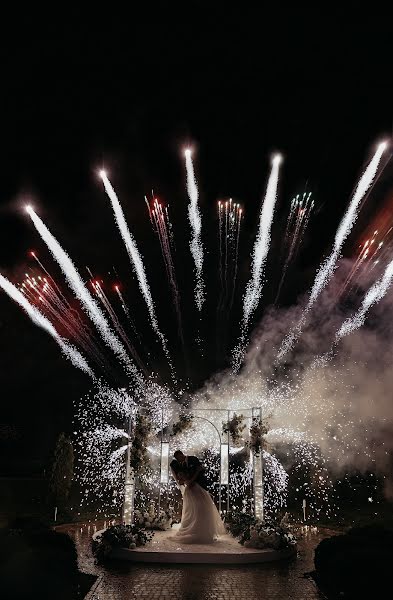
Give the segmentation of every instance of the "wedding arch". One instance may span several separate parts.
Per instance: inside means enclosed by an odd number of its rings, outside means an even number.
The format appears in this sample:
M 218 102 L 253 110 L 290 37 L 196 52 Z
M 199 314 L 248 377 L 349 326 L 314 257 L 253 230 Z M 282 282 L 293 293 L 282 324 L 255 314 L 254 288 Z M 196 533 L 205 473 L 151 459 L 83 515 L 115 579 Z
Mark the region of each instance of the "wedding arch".
M 230 457 L 231 451 L 237 451 L 230 432 L 223 427 L 223 423 L 229 423 L 235 414 L 241 416 L 248 432 L 254 423 L 262 423 L 262 410 L 260 406 L 250 408 L 225 409 L 215 408 L 196 408 L 182 413 L 184 418 L 192 419 L 193 425 L 197 423 L 209 428 L 214 432 L 214 441 L 218 456 L 218 510 L 223 516 L 230 510 L 231 504 L 237 492 L 231 485 L 230 468 Z M 158 493 L 152 493 L 151 501 L 156 502 L 159 510 L 163 497 L 163 493 L 170 483 L 170 456 L 176 446 L 172 430 L 174 423 L 173 419 L 165 424 L 164 408 L 161 414 L 161 428 L 158 435 L 158 474 Z M 138 487 L 138 477 L 131 465 L 131 456 L 135 439 L 135 414 L 144 415 L 148 414 L 149 408 L 141 407 L 130 418 L 128 424 L 129 435 L 126 454 L 125 485 L 122 519 L 125 524 L 133 523 L 135 494 Z M 250 466 L 252 470 L 252 479 L 251 492 L 252 509 L 256 517 L 262 520 L 264 512 L 262 448 L 258 451 L 250 446 Z M 197 440 L 195 447 L 197 453 L 207 449 L 199 446 Z

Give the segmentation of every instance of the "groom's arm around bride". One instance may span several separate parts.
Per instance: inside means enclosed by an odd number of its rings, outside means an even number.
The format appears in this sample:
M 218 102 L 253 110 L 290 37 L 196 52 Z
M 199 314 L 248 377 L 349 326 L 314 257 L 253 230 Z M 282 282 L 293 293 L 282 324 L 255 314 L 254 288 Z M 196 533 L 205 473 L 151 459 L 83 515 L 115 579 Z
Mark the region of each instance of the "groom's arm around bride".
M 188 456 L 188 467 L 190 471 L 190 477 L 188 481 L 188 485 L 191 486 L 195 484 L 193 483 L 198 483 L 201 487 L 207 490 L 207 479 L 205 474 L 205 470 L 203 466 L 198 458 L 194 456 Z

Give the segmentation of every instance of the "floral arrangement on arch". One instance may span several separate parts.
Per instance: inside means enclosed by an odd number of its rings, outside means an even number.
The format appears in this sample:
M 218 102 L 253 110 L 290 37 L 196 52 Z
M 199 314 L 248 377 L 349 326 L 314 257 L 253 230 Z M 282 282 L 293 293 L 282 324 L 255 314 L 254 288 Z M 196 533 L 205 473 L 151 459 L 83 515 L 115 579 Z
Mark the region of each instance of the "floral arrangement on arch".
M 123 525 L 115 525 L 108 528 L 95 538 L 92 542 L 92 550 L 97 562 L 102 564 L 110 555 L 111 551 L 115 548 L 127 548 L 131 550 L 144 545 L 152 540 L 154 532 L 145 530 L 139 525 Z
M 264 436 L 269 432 L 269 427 L 267 419 L 263 420 L 258 417 L 253 419 L 252 424 L 250 428 L 250 437 L 247 445 L 252 452 L 257 456 L 261 453 L 262 449 L 265 449 Z
M 279 551 L 283 551 L 296 546 L 297 541 L 295 536 L 290 530 L 288 522 L 288 516 L 287 512 L 278 524 L 273 522 L 262 521 L 249 514 L 240 512 L 235 512 L 227 516 L 226 520 L 226 524 L 229 531 L 234 537 L 239 538 L 239 543 L 246 547 L 260 549 L 271 548 Z
M 238 415 L 234 413 L 231 419 L 227 422 L 223 422 L 222 430 L 225 435 L 229 433 L 231 440 L 234 445 L 238 445 L 242 438 L 242 433 L 246 427 L 244 420 L 245 419 L 244 415 Z
M 149 530 L 160 530 L 165 531 L 171 529 L 173 523 L 177 521 L 174 520 L 174 509 L 170 505 L 167 509 L 160 508 L 160 510 L 156 509 L 154 503 L 151 503 L 149 510 L 134 510 L 134 520 L 135 524 Z
M 184 431 L 191 429 L 193 422 L 194 416 L 191 414 L 186 414 L 184 413 L 179 415 L 179 420 L 173 424 L 171 436 L 175 436 Z
M 148 464 L 147 444 L 152 428 L 151 420 L 145 415 L 138 413 L 136 418 L 133 435 L 133 440 L 130 453 L 130 465 L 134 472 L 135 473 L 142 473 L 147 468 Z

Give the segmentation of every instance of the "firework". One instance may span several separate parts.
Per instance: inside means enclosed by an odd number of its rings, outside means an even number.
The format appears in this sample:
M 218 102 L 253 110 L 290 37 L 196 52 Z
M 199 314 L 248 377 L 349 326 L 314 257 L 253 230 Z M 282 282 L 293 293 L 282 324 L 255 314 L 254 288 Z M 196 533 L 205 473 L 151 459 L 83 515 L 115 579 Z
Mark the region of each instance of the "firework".
M 389 235 L 391 228 L 382 236 L 378 235 L 378 230 L 374 231 L 372 236 L 359 246 L 359 253 L 348 274 L 338 294 L 338 299 L 345 300 L 351 292 L 359 287 L 359 282 L 372 272 L 379 265 L 383 263 L 386 258 L 390 256 L 392 247 L 392 243 L 389 239 Z
M 298 253 L 303 237 L 308 225 L 312 211 L 314 207 L 314 202 L 311 198 L 311 191 L 307 196 L 305 192 L 300 201 L 298 196 L 292 200 L 287 225 L 284 241 L 284 245 L 288 248 L 287 256 L 283 267 L 282 274 L 276 295 L 275 304 L 278 302 L 281 290 L 289 265 Z
M 247 285 L 244 297 L 243 310 L 243 328 L 247 329 L 251 315 L 257 307 L 261 296 L 263 280 L 263 273 L 267 255 L 270 245 L 271 229 L 274 213 L 277 191 L 279 168 L 281 161 L 281 156 L 277 155 L 273 159 L 271 172 L 267 186 L 266 193 L 260 214 L 259 227 L 254 247 L 252 258 L 252 276 Z
M 240 232 L 243 214 L 243 210 L 238 203 L 233 203 L 231 199 L 225 202 L 219 201 L 218 206 L 219 247 L 220 251 L 219 258 L 219 270 L 221 286 L 221 295 L 217 306 L 217 310 L 223 310 L 228 317 L 232 308 L 235 294 L 238 265 L 238 256 Z
M 129 322 L 133 331 L 140 341 L 140 337 L 136 328 L 135 323 L 131 315 L 130 310 L 127 304 L 126 303 L 122 293 L 120 289 L 119 285 L 114 285 L 114 289 L 119 298 L 121 305 L 121 307 Z
M 391 285 L 393 280 L 393 260 L 391 260 L 387 266 L 382 277 L 376 282 L 373 285 L 368 291 L 359 309 L 353 317 L 349 318 L 345 321 L 336 335 L 335 339 L 336 343 L 343 337 L 362 326 L 364 324 L 366 316 L 370 308 L 384 297 Z
M 48 333 L 57 343 L 66 357 L 72 362 L 72 364 L 86 373 L 94 379 L 94 375 L 87 362 L 77 349 L 72 346 L 68 341 L 62 339 L 50 321 L 35 307 L 30 303 L 27 299 L 10 281 L 0 274 L 0 286 L 8 295 L 13 300 L 23 308 L 33 322 Z
M 147 198 L 145 196 L 145 201 L 148 207 L 150 220 L 157 234 L 159 241 L 168 279 L 172 294 L 178 325 L 178 331 L 184 353 L 185 351 L 185 344 L 183 332 L 181 311 L 180 304 L 180 296 L 177 284 L 175 270 L 172 255 L 172 245 L 173 243 L 171 234 L 172 230 L 171 222 L 169 218 L 168 207 L 163 208 L 161 203 L 155 198 L 153 202 L 153 209 L 150 208 Z
M 19 285 L 19 289 L 39 311 L 47 316 L 49 320 L 61 326 L 83 351 L 95 361 L 98 366 L 106 372 L 108 368 L 106 363 L 101 353 L 94 342 L 89 328 L 82 320 L 78 311 L 73 309 L 56 283 L 45 268 L 44 271 L 49 277 L 43 277 L 40 275 L 32 276 L 26 275 L 26 279 Z M 56 286 L 52 286 L 51 282 Z
M 122 208 L 115 192 L 105 172 L 101 170 L 100 175 L 104 185 L 105 190 L 111 202 L 117 225 L 127 250 L 131 263 L 132 264 L 138 280 L 140 290 L 146 303 L 150 317 L 151 324 L 162 345 L 166 357 L 170 366 L 173 377 L 174 375 L 174 370 L 167 345 L 166 339 L 159 328 L 154 305 L 143 262 L 135 241 L 127 225 L 125 217 Z
M 92 281 L 92 285 L 98 297 L 107 311 L 110 317 L 114 327 L 116 331 L 126 346 L 133 358 L 136 363 L 144 374 L 146 377 L 148 373 L 146 368 L 132 343 L 130 341 L 115 312 L 107 296 L 104 291 L 102 286 L 98 280 Z
M 137 412 L 150 415 L 152 434 L 146 446 L 151 463 L 139 479 L 144 488 L 137 491 L 135 500 L 144 506 L 160 490 L 159 463 L 161 454 L 160 437 L 171 425 L 180 411 L 179 402 L 191 410 L 194 418 L 192 428 L 179 434 L 174 442 L 178 446 L 204 453 L 203 457 L 212 480 L 219 475 L 220 445 L 223 439 L 223 426 L 235 411 L 248 411 L 248 427 L 258 406 L 265 431 L 263 452 L 265 508 L 272 514 L 285 505 L 288 485 L 286 465 L 291 464 L 291 474 L 300 480 L 304 471 L 310 474 L 310 483 L 302 483 L 296 490 L 296 499 L 306 499 L 317 514 L 328 501 L 331 487 L 327 464 L 337 453 L 343 461 L 354 445 L 371 461 L 373 452 L 362 449 L 362 441 L 355 434 L 357 425 L 348 416 L 350 402 L 342 412 L 333 402 L 326 402 L 325 390 L 331 388 L 329 377 L 336 383 L 341 397 L 351 386 L 336 380 L 337 369 L 293 369 L 289 377 L 280 370 L 280 381 L 275 380 L 268 367 L 250 361 L 239 375 L 232 372 L 215 378 L 194 394 L 184 395 L 184 390 L 172 389 L 158 383 L 153 375 L 144 378 L 131 360 L 129 354 L 146 374 L 118 315 L 123 316 L 118 306 L 114 307 L 102 280 L 94 280 L 90 270 L 93 298 L 71 260 L 33 210 L 28 209 L 35 226 L 61 268 L 73 292 L 105 341 L 131 375 L 130 387 L 116 390 L 103 381 L 95 381 L 95 388 L 80 404 L 77 410 L 77 442 L 81 460 L 77 466 L 78 478 L 86 490 L 84 501 L 98 495 L 103 504 L 117 510 L 124 492 L 124 473 L 127 450 L 132 442 L 132 430 Z M 93 373 L 83 356 L 57 332 L 64 330 L 86 354 L 99 360 L 91 334 L 49 273 L 32 253 L 46 277 L 31 271 L 17 288 L 0 275 L 0 285 L 28 314 L 32 320 L 54 338 L 65 355 L 78 367 L 93 377 Z M 273 163 L 261 212 L 252 258 L 252 271 L 244 298 L 239 365 L 242 360 L 251 319 L 259 304 L 262 292 L 278 183 L 279 157 Z M 228 312 L 232 305 L 235 286 L 242 210 L 231 199 L 218 205 L 221 298 L 219 302 Z M 353 226 L 361 201 L 374 180 L 383 149 L 380 147 L 361 178 L 346 214 L 338 228 L 332 254 L 319 270 L 310 295 L 308 310 L 329 281 L 343 244 Z M 105 189 L 111 201 L 118 227 L 124 241 L 155 331 L 161 341 L 155 310 L 142 258 L 127 226 L 121 206 L 106 174 L 101 174 Z M 203 253 L 197 189 L 191 155 L 186 153 L 187 183 L 190 205 L 188 211 L 192 232 L 191 247 L 196 269 L 196 303 L 200 311 L 204 302 Z M 228 450 L 230 488 L 242 501 L 244 510 L 252 510 L 252 500 L 243 498 L 252 488 L 253 463 L 249 451 L 249 428 L 242 439 Z M 157 233 L 173 297 L 178 297 L 173 260 L 173 232 L 167 208 L 154 198 L 152 206 L 148 205 L 150 222 Z M 310 196 L 292 200 L 285 235 L 287 253 L 286 265 L 296 257 L 313 208 L 313 202 Z M 370 308 L 383 298 L 393 281 L 393 261 L 389 261 L 384 272 L 369 290 L 356 314 L 345 321 L 336 335 L 335 344 L 344 336 L 363 324 Z M 362 248 L 347 285 L 361 269 L 371 270 L 390 246 L 375 234 Z M 131 323 L 130 311 L 117 284 L 115 290 L 124 313 Z M 176 487 L 170 482 L 161 487 L 168 499 L 173 500 Z
M 278 355 L 279 360 L 292 348 L 295 342 L 300 335 L 306 320 L 306 314 L 311 308 L 322 291 L 326 286 L 332 276 L 343 245 L 351 230 L 356 220 L 360 203 L 374 181 L 382 155 L 387 145 L 386 143 L 381 143 L 359 181 L 349 206 L 336 232 L 333 249 L 331 253 L 318 270 L 308 301 L 303 314 L 297 326 L 290 331 L 283 341 L 279 350 Z
M 199 194 L 194 172 L 194 169 L 191 154 L 191 150 L 187 149 L 185 152 L 187 178 L 187 190 L 190 202 L 188 208 L 188 215 L 192 233 L 190 244 L 190 249 L 195 265 L 195 276 L 196 280 L 195 291 L 195 300 L 198 310 L 201 311 L 205 299 L 203 275 L 203 262 L 204 258 L 203 251 L 203 246 L 201 238 L 201 230 L 202 226 L 200 213 L 198 205 Z
M 239 369 L 244 357 L 245 351 L 246 336 L 251 316 L 258 306 L 261 296 L 263 284 L 263 278 L 265 263 L 270 245 L 271 231 L 277 193 L 279 166 L 282 159 L 280 155 L 276 155 L 272 162 L 272 167 L 267 186 L 265 197 L 261 208 L 258 231 L 254 245 L 252 260 L 252 275 L 247 285 L 243 300 L 243 318 L 241 326 L 241 333 L 238 344 L 233 351 L 233 356 L 232 367 L 235 371 Z
M 56 282 L 38 257 L 36 253 L 37 252 L 31 251 L 30 254 L 45 273 L 52 282 L 58 294 L 61 298 L 62 302 L 69 307 L 71 307 L 70 306 L 67 300 L 59 287 Z
M 42 221 L 30 206 L 26 209 L 36 228 L 62 270 L 72 290 L 83 306 L 100 333 L 105 342 L 124 365 L 131 375 L 141 383 L 141 379 L 136 367 L 131 361 L 124 347 L 120 341 L 112 331 L 104 315 L 86 287 L 75 266 L 70 258 Z

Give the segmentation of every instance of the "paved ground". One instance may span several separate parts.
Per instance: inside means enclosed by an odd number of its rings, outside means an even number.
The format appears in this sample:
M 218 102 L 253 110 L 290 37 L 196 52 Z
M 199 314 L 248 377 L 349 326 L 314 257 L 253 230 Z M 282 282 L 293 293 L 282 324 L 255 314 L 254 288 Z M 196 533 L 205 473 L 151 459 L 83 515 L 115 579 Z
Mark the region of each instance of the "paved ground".
M 104 569 L 95 565 L 90 549 L 90 539 L 95 530 L 103 528 L 103 522 L 97 524 L 64 526 L 60 529 L 68 532 L 77 542 L 80 567 L 83 572 L 98 574 L 99 578 L 95 589 L 89 596 L 89 600 L 134 600 L 138 599 L 165 600 L 265 600 L 311 600 L 323 598 L 311 580 L 303 577 L 304 573 L 313 569 L 313 551 L 319 541 L 334 532 L 307 527 L 298 532 L 302 536 L 298 543 L 298 558 L 287 562 L 238 567 L 232 566 L 217 567 L 205 565 L 179 566 L 139 566 L 124 562 L 112 563 Z

